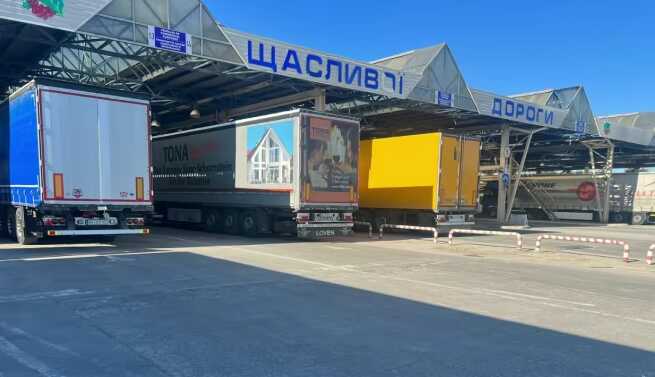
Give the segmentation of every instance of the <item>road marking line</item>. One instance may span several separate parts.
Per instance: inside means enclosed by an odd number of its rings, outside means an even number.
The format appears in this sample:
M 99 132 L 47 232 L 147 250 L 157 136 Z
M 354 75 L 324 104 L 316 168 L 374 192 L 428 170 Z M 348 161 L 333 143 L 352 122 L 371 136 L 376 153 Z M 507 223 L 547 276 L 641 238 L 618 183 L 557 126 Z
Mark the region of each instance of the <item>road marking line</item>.
M 48 348 L 50 348 L 66 354 L 74 356 L 79 357 L 80 355 L 63 346 L 50 342 L 35 335 L 29 333 L 19 328 L 10 326 L 4 322 L 0 322 L 0 327 L 6 331 L 12 334 L 24 337 L 28 339 L 36 342 Z
M 615 314 L 604 312 L 585 309 L 581 308 L 569 307 L 562 305 L 551 303 L 543 303 L 544 305 L 576 311 L 585 313 L 594 314 L 606 317 L 637 322 L 651 325 L 655 325 L 655 321 L 648 320 L 635 317 L 627 317 Z
M 39 300 L 59 298 L 75 297 L 76 296 L 89 295 L 95 293 L 94 291 L 81 291 L 77 289 L 70 289 L 66 290 L 47 292 L 42 292 L 18 295 L 4 296 L 0 296 L 0 303 L 8 303 Z
M 21 262 L 34 262 L 51 261 L 70 260 L 81 259 L 104 258 L 108 258 L 117 257 L 119 258 L 127 256 L 142 256 L 147 255 L 170 254 L 180 252 L 178 251 L 155 251 L 151 252 L 125 252 L 106 254 L 87 254 L 73 255 L 57 256 L 47 257 L 25 258 L 20 258 L 0 260 L 0 263 Z
M 343 251 L 343 250 L 347 250 L 347 248 L 335 246 L 329 245 L 325 245 L 325 247 L 329 249 Z
M 597 306 L 591 303 L 587 303 L 572 301 L 558 299 L 541 296 L 532 295 L 514 292 L 499 290 L 486 289 L 482 289 L 482 290 L 494 293 L 498 293 L 510 295 L 527 298 L 540 300 L 560 302 L 580 306 L 595 307 Z
M 39 373 L 41 376 L 48 377 L 63 377 L 65 376 L 56 372 L 39 360 L 23 351 L 4 337 L 0 336 L 0 351 L 24 366 Z

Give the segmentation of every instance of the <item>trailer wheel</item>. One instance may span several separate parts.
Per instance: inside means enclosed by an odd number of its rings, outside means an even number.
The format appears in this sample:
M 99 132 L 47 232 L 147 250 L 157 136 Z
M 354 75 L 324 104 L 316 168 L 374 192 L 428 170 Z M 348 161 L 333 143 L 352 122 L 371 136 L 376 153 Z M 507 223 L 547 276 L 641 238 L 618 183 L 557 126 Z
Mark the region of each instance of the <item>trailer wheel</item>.
M 234 210 L 228 210 L 224 212 L 223 224 L 224 224 L 223 228 L 226 234 L 235 235 L 239 234 L 239 215 L 238 211 Z
M 627 220 L 628 218 L 624 213 L 620 212 L 614 212 L 616 213 L 611 213 L 610 217 L 612 223 L 616 223 L 620 224 L 623 223 L 627 223 Z
M 204 223 L 204 227 L 205 231 L 212 233 L 220 233 L 222 226 L 221 218 L 220 213 L 216 210 L 210 209 L 203 210 Z
M 17 242 L 21 245 L 32 245 L 38 242 L 38 238 L 34 237 L 29 230 L 29 223 L 25 213 L 25 209 L 22 207 L 18 207 L 16 210 L 14 220 L 15 218 L 15 234 Z
M 256 236 L 258 232 L 258 227 L 257 214 L 252 211 L 246 211 L 241 215 L 240 222 L 240 233 L 245 236 L 250 237 Z
M 634 213 L 632 217 L 632 225 L 645 225 L 648 219 L 648 216 L 642 213 Z
M 8 230 L 8 226 L 7 222 L 8 216 L 7 211 L 1 211 L 0 209 L 0 237 L 7 237 L 9 233 Z
M 5 231 L 9 239 L 16 240 L 16 233 L 15 220 L 16 212 L 14 208 L 12 207 L 8 207 L 6 213 Z

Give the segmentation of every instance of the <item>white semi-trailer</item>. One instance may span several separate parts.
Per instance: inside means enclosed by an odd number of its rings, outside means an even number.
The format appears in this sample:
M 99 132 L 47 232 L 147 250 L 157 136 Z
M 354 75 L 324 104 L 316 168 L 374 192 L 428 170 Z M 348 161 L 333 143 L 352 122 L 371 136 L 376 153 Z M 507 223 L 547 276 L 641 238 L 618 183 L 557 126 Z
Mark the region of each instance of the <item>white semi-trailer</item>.
M 154 137 L 153 145 L 153 160 L 155 171 L 156 212 L 168 222 L 202 224 L 207 231 L 252 236 L 259 234 L 292 233 L 302 238 L 320 238 L 351 234 L 353 225 L 352 213 L 358 206 L 357 176 L 359 145 L 359 120 L 302 110 L 286 112 Z
M 570 175 L 550 175 L 528 176 L 522 177 L 522 186 L 518 193 L 515 203 L 514 208 L 534 213 L 541 211 L 548 211 L 555 219 L 566 220 L 596 221 L 600 219 L 600 209 L 604 202 L 606 181 L 602 179 L 594 179 L 593 175 L 572 174 Z M 611 222 L 627 222 L 637 225 L 649 223 L 655 223 L 655 173 L 643 172 L 619 173 L 613 175 L 610 182 L 609 203 L 609 218 Z M 495 206 L 494 188 L 490 187 L 485 193 L 485 212 L 493 214 Z
M 93 90 L 87 87 L 48 81 L 34 81 L 14 93 L 0 107 L 0 212 L 1 230 L 23 244 L 36 243 L 40 238 L 64 236 L 97 236 L 110 237 L 129 234 L 148 234 L 143 218 L 153 210 L 151 184 L 149 102 L 120 93 Z

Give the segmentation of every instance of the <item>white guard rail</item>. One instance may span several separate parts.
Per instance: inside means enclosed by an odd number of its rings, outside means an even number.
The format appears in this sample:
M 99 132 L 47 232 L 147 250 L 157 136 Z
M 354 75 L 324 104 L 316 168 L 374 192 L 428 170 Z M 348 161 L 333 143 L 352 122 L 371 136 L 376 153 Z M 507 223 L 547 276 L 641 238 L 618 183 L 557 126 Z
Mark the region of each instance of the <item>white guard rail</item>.
M 437 228 L 412 226 L 400 225 L 384 224 L 380 226 L 379 233 L 379 239 L 382 240 L 384 236 L 384 229 L 394 229 L 403 230 L 420 231 L 429 232 L 433 233 L 433 241 L 436 247 L 438 240 L 439 234 Z
M 369 237 L 371 240 L 373 237 L 373 226 L 372 224 L 368 222 L 363 222 L 357 221 L 353 223 L 355 226 L 364 227 L 368 229 Z
M 487 231 L 481 230 L 459 229 L 452 229 L 449 234 L 449 245 L 452 246 L 454 245 L 454 235 L 457 234 L 482 235 L 493 235 L 511 237 L 515 237 L 517 240 L 517 247 L 522 250 L 523 246 L 523 238 L 521 234 L 514 232 Z
M 630 245 L 624 241 L 605 239 L 586 237 L 558 236 L 548 235 L 541 235 L 537 238 L 535 251 L 539 252 L 542 250 L 542 246 L 543 240 L 550 240 L 571 242 L 588 243 L 594 244 L 615 245 L 623 247 L 623 258 L 624 262 L 629 263 L 630 261 Z

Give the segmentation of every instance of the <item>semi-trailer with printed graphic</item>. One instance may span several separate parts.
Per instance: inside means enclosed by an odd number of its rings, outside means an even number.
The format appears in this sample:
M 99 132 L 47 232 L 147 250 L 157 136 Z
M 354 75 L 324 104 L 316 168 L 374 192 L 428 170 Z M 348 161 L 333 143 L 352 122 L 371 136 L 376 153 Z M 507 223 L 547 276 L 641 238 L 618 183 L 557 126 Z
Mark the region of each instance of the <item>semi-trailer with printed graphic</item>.
M 149 102 L 117 92 L 98 92 L 82 86 L 40 80 L 31 82 L 11 95 L 0 107 L 0 229 L 21 244 L 32 244 L 45 237 L 71 236 L 101 236 L 105 239 L 120 235 L 149 233 L 144 226 L 144 216 L 152 211 L 150 148 Z
M 157 214 L 171 224 L 202 224 L 207 231 L 250 236 L 274 233 L 293 233 L 302 238 L 320 238 L 351 234 L 353 225 L 353 212 L 358 206 L 357 182 L 359 138 L 359 120 L 304 110 L 295 110 L 186 131 L 157 136 L 153 140 L 154 183 Z
M 587 174 L 547 175 L 528 175 L 521 178 L 522 183 L 514 205 L 515 209 L 526 210 L 531 218 L 578 221 L 601 221 L 601 214 L 607 194 L 609 194 L 609 221 L 616 223 L 629 223 L 636 225 L 655 224 L 655 173 L 651 172 L 614 173 L 610 180 L 609 193 L 607 193 L 607 179 Z M 496 216 L 497 190 L 495 181 L 485 182 L 486 187 L 483 191 L 483 203 L 485 214 Z

